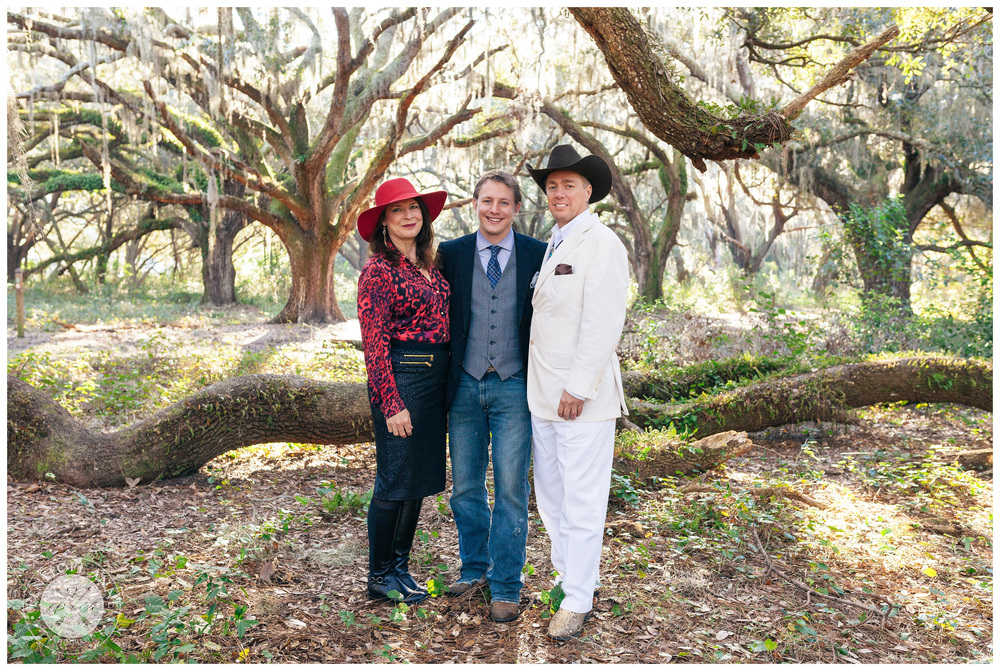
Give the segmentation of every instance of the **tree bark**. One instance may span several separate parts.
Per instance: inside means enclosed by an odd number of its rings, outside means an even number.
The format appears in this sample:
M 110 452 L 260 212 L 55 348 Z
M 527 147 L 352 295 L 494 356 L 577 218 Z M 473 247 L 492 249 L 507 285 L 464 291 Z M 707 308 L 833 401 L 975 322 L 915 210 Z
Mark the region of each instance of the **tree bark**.
M 289 441 L 325 444 L 348 444 L 372 441 L 371 417 L 366 385 L 317 381 L 298 376 L 254 375 L 234 378 L 210 386 L 116 433 L 101 433 L 88 429 L 50 398 L 17 378 L 8 375 L 8 475 L 20 479 L 44 479 L 49 472 L 58 481 L 82 487 L 123 486 L 127 476 L 146 482 L 193 473 L 211 459 L 230 450 L 251 445 Z M 695 422 L 695 438 L 730 431 L 750 431 L 808 420 L 843 420 L 846 408 L 898 401 L 959 403 L 992 411 L 992 364 L 976 360 L 920 357 L 839 366 L 805 375 L 759 383 L 695 403 L 665 405 L 632 399 L 630 419 L 643 426 L 662 425 L 673 419 L 681 424 Z M 657 393 L 658 385 L 646 385 L 630 376 L 628 392 Z M 692 469 L 708 465 L 694 458 Z
M 623 473 L 627 472 L 640 481 L 647 481 L 651 479 L 679 475 L 689 475 L 709 470 L 730 459 L 750 451 L 754 446 L 745 432 L 728 431 L 709 436 L 688 445 L 679 440 L 652 447 L 644 457 L 615 453 L 615 469 Z
M 970 470 L 984 471 L 993 468 L 993 448 L 977 450 L 968 450 L 955 454 L 954 458 L 963 469 Z
M 288 441 L 324 444 L 347 444 L 372 441 L 371 419 L 366 384 L 316 382 L 299 376 L 251 375 L 218 382 L 116 433 L 101 433 L 89 430 L 53 400 L 17 378 L 8 376 L 8 475 L 22 479 L 44 479 L 49 472 L 57 481 L 80 487 L 124 486 L 126 478 L 138 478 L 144 482 L 194 473 L 209 460 L 232 449 L 257 444 Z
M 237 303 L 235 291 L 236 274 L 233 259 L 233 247 L 236 235 L 248 225 L 247 217 L 241 212 L 229 209 L 221 209 L 214 215 L 218 217 L 217 225 L 209 226 L 201 246 L 202 258 L 202 272 L 204 291 L 202 302 L 218 306 L 233 305 Z M 225 179 L 223 187 L 227 196 L 241 198 L 245 196 L 246 186 L 231 179 Z M 208 217 L 213 216 L 208 207 L 203 207 L 203 212 Z
M 217 230 L 211 245 L 202 246 L 202 274 L 204 291 L 202 302 L 218 306 L 232 305 L 237 303 L 235 292 L 235 268 L 233 260 L 233 247 L 236 234 L 246 225 L 243 216 L 239 213 L 227 210 L 219 215 L 222 220 Z
M 339 323 L 347 320 L 336 301 L 334 265 L 341 243 L 330 227 L 324 227 L 319 232 L 309 227 L 283 227 L 277 231 L 289 254 L 292 285 L 289 300 L 271 323 Z
M 594 41 L 603 54 L 613 77 L 625 93 L 631 105 L 645 126 L 655 135 L 688 156 L 697 169 L 703 172 L 707 169 L 706 160 L 720 161 L 741 158 L 759 158 L 760 147 L 784 143 L 791 138 L 792 128 L 789 121 L 799 115 L 807 103 L 824 90 L 845 81 L 851 70 L 870 56 L 875 50 L 900 34 L 893 25 L 870 43 L 857 49 L 844 59 L 817 85 L 788 105 L 781 113 L 741 114 L 734 118 L 721 118 L 697 106 L 672 79 L 671 69 L 658 54 L 664 50 L 649 34 L 630 9 L 622 7 L 576 7 L 569 10 Z
M 981 360 L 938 357 L 913 357 L 900 359 L 841 365 L 798 376 L 765 381 L 720 394 L 703 401 L 669 404 L 653 403 L 633 399 L 629 404 L 629 419 L 641 427 L 662 426 L 672 423 L 679 428 L 691 429 L 693 437 L 702 437 L 725 431 L 752 431 L 804 421 L 845 421 L 851 419 L 847 409 L 900 401 L 940 403 L 956 403 L 992 412 L 992 364 Z

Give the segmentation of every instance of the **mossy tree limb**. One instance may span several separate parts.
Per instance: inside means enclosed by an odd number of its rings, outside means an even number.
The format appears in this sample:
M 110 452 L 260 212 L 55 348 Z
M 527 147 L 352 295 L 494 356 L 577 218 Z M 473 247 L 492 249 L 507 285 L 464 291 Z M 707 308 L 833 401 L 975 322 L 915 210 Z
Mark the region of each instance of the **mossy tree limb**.
M 817 85 L 778 112 L 767 114 L 741 114 L 734 118 L 721 118 L 697 106 L 672 79 L 669 67 L 661 56 L 665 51 L 630 9 L 623 7 L 575 7 L 568 10 L 592 38 L 604 56 L 610 71 L 644 125 L 655 135 L 687 156 L 698 170 L 703 172 L 707 169 L 706 160 L 721 161 L 742 158 L 759 158 L 759 147 L 786 143 L 793 135 L 790 123 L 815 96 L 847 79 L 851 70 L 868 58 L 877 49 L 898 36 L 899 29 L 892 25 L 868 44 L 854 50 L 831 70 Z
M 730 459 L 745 454 L 755 447 L 745 432 L 728 431 L 709 436 L 686 446 L 679 441 L 656 447 L 642 458 L 616 452 L 614 469 L 634 475 L 637 480 L 646 481 L 657 478 L 680 475 L 689 475 L 710 470 Z
M 769 380 L 687 403 L 661 404 L 635 400 L 630 401 L 630 419 L 642 428 L 670 423 L 695 429 L 692 437 L 698 438 L 726 431 L 751 431 L 805 421 L 843 421 L 848 419 L 847 409 L 900 401 L 961 404 L 992 412 L 992 364 L 981 360 L 925 356 L 840 365 L 797 376 Z
M 366 385 L 317 381 L 298 376 L 251 375 L 218 382 L 120 431 L 108 434 L 90 430 L 50 398 L 19 379 L 8 375 L 8 474 L 15 479 L 41 479 L 50 472 L 58 481 L 80 487 L 123 486 L 127 476 L 144 482 L 193 473 L 215 456 L 244 446 L 287 441 L 321 444 L 348 444 L 373 440 Z M 916 357 L 837 366 L 805 375 L 761 382 L 689 404 L 655 404 L 634 400 L 630 403 L 631 419 L 646 427 L 675 418 L 697 422 L 695 438 L 731 431 L 752 431 L 799 421 L 843 419 L 847 408 L 897 401 L 958 403 L 986 410 L 992 410 L 992 365 L 983 361 L 933 357 Z M 692 452 L 691 465 L 672 465 L 669 471 L 711 468 L 703 454 Z M 738 452 L 726 439 L 718 454 L 726 458 Z
M 250 375 L 218 382 L 116 433 L 92 432 L 50 398 L 19 379 L 8 376 L 8 475 L 18 479 L 42 479 L 51 472 L 57 481 L 80 487 L 124 486 L 126 476 L 146 482 L 193 473 L 212 458 L 231 450 L 250 445 L 288 441 L 321 444 L 346 444 L 372 441 L 370 408 L 365 384 L 321 382 L 298 376 Z

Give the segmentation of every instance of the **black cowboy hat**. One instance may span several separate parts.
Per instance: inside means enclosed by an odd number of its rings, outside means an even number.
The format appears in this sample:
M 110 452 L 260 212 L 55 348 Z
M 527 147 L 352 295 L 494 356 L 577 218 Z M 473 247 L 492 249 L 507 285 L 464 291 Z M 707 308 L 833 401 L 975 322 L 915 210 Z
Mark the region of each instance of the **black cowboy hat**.
M 593 155 L 582 157 L 572 145 L 556 145 L 549 156 L 547 167 L 535 169 L 528 165 L 527 170 L 538 186 L 545 192 L 547 178 L 550 173 L 561 170 L 573 171 L 583 176 L 590 182 L 593 189 L 588 203 L 595 203 L 606 197 L 612 188 L 612 175 L 611 170 L 606 161 L 599 156 Z

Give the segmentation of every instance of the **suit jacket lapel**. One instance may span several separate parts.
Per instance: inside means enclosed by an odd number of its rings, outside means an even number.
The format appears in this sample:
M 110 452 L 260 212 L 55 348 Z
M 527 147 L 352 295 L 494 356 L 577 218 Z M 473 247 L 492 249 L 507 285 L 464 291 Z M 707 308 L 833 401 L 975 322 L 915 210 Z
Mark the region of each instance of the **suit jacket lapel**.
M 457 271 L 456 276 L 460 285 L 459 287 L 452 287 L 452 295 L 462 297 L 461 310 L 463 322 L 463 333 L 468 333 L 471 321 L 472 280 L 474 269 L 474 263 L 478 261 L 478 254 L 476 248 L 476 234 L 471 234 L 463 243 L 462 248 L 457 255 Z
M 533 265 L 528 257 L 528 247 L 522 243 L 520 235 L 515 232 L 514 241 L 514 253 L 517 272 L 516 283 L 516 317 L 519 324 L 523 313 L 525 299 L 533 273 L 531 269 Z
M 535 289 L 536 293 L 545 280 L 554 275 L 555 267 L 563 261 L 582 241 L 586 233 L 599 220 L 595 213 L 590 213 L 590 216 L 579 222 L 571 234 L 556 248 L 551 257 L 544 261 Z

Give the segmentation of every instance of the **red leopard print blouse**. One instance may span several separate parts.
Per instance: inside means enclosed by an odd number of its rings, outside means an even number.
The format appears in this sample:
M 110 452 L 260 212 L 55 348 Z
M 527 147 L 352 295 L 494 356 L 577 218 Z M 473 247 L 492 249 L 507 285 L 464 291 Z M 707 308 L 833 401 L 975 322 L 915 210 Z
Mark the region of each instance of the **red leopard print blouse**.
M 369 258 L 360 275 L 358 286 L 358 316 L 361 328 L 370 397 L 372 401 L 388 419 L 406 408 L 397 390 L 390 362 L 390 340 L 438 343 L 449 342 L 449 315 L 450 287 L 441 273 L 435 268 L 430 269 L 430 281 L 405 257 L 395 268 L 383 255 L 377 254 Z

